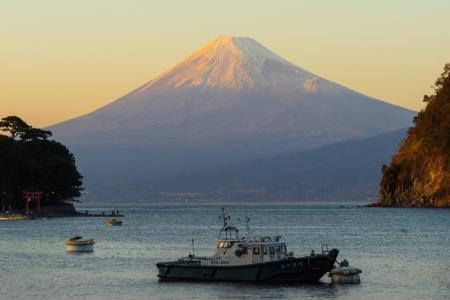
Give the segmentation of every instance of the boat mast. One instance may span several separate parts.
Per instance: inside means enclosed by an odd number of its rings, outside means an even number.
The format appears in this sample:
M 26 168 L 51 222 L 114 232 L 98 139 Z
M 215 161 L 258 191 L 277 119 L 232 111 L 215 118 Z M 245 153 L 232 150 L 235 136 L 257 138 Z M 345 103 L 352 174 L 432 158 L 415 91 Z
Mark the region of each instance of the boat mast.
M 225 232 L 225 239 L 233 239 L 232 233 L 234 232 L 235 234 L 235 238 L 238 239 L 238 229 L 231 225 L 231 219 L 230 215 L 225 214 L 225 209 L 223 205 L 221 208 L 221 216 L 218 217 L 223 219 L 223 227 L 219 232 L 219 240 L 221 237 L 222 232 Z
M 250 229 L 249 225 L 250 219 L 247 214 L 245 217 L 246 230 L 247 232 L 247 237 L 250 237 Z

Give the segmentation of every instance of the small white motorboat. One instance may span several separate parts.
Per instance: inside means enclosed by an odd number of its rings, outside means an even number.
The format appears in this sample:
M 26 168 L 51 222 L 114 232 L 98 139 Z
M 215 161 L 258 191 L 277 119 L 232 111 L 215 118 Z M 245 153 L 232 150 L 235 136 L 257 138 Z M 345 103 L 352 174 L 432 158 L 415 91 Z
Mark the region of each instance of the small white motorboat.
M 94 248 L 95 240 L 91 239 L 83 240 L 81 236 L 76 236 L 67 240 L 65 244 L 66 244 L 66 250 L 69 252 L 93 252 Z
M 17 221 L 26 220 L 30 220 L 30 217 L 25 215 L 17 214 L 1 214 L 0 217 L 0 221 Z
M 113 218 L 106 221 L 107 226 L 108 225 L 113 226 L 121 226 L 122 224 L 122 220 L 116 219 L 117 218 Z

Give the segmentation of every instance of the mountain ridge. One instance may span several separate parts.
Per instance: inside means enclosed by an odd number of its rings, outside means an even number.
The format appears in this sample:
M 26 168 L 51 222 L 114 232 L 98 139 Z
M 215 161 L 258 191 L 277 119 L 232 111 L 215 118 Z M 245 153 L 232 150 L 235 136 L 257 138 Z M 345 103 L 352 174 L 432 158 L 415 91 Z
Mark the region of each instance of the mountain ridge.
M 203 169 L 319 147 L 348 139 L 363 138 L 410 126 L 414 112 L 363 95 L 307 71 L 288 62 L 253 40 L 226 37 L 213 40 L 165 72 L 113 102 L 91 113 L 50 127 L 56 137 L 73 149 L 88 184 L 105 186 L 123 180 L 122 171 L 126 168 L 131 170 L 129 177 L 146 176 L 155 180 L 164 176 L 171 176 L 192 168 Z
M 162 178 L 156 181 L 149 182 L 144 179 L 140 182 L 128 183 L 111 187 L 115 200 L 126 199 L 139 200 L 151 198 L 165 199 L 185 199 L 194 200 L 205 199 L 236 202 L 245 201 L 310 201 L 316 200 L 329 201 L 352 201 L 369 202 L 377 197 L 382 165 L 386 163 L 399 147 L 401 141 L 406 134 L 407 128 L 363 139 L 348 140 L 307 151 L 289 153 L 278 156 L 259 159 L 237 164 L 233 164 L 207 170 L 188 170 L 183 174 L 174 177 Z M 104 193 L 100 198 L 107 198 L 112 196 Z

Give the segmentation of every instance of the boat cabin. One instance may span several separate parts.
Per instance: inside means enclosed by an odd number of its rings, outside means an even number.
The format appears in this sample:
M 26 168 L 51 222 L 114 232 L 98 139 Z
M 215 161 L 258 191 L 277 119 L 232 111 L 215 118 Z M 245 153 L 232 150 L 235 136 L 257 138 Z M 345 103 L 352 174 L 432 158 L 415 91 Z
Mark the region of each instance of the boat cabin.
M 219 235 L 220 238 L 223 232 L 225 234 L 224 238 L 218 240 L 216 249 L 212 257 L 202 258 L 202 265 L 241 265 L 277 261 L 288 257 L 286 246 L 284 242 L 280 241 L 281 236 L 271 237 L 267 236 L 258 238 L 254 237 L 250 238 L 239 238 L 237 229 L 230 227 L 224 229 Z
M 218 242 L 216 250 L 213 256 L 218 264 L 249 264 L 267 262 L 280 260 L 287 257 L 286 247 L 285 243 L 269 237 L 257 239 L 218 240 Z

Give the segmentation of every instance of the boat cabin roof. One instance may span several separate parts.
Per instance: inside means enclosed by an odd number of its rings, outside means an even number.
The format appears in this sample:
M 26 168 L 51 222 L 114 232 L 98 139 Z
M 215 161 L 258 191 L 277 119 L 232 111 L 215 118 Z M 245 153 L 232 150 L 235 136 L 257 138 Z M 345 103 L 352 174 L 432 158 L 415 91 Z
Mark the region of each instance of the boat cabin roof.
M 236 243 L 243 245 L 251 246 L 252 245 L 285 245 L 285 242 L 281 242 L 278 237 L 273 238 L 269 237 L 264 237 L 262 238 L 254 238 L 248 239 L 244 238 L 236 239 L 224 239 L 218 240 L 217 248 L 230 248 Z

